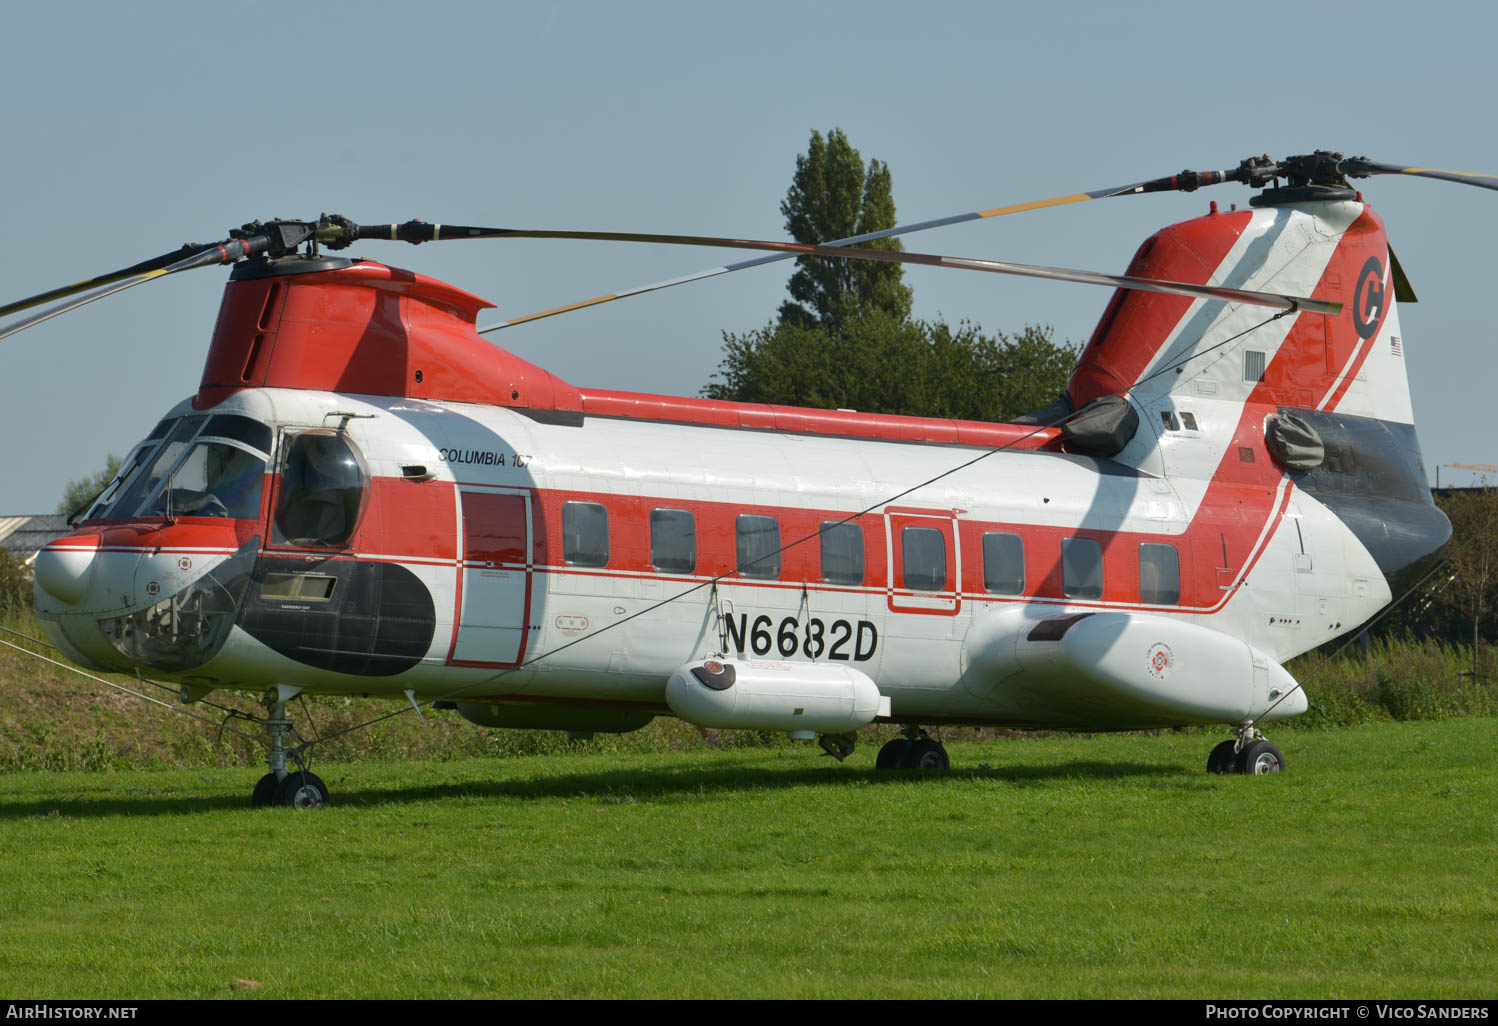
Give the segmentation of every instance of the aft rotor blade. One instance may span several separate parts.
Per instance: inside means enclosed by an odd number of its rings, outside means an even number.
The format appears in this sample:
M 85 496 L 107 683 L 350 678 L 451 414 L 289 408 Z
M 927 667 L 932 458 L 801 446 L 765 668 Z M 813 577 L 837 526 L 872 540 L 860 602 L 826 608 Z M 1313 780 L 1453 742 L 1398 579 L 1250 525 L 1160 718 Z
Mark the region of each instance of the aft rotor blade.
M 1484 173 L 1434 169 L 1370 161 L 1365 158 L 1350 158 L 1340 162 L 1340 169 L 1349 176 L 1360 177 L 1383 174 L 1400 174 L 1431 178 L 1498 190 L 1498 176 Z
M 1166 187 L 1156 187 L 1165 179 L 1117 187 L 953 215 L 830 241 L 825 246 L 845 247 L 980 219 L 1109 197 L 1162 190 Z M 766 264 L 790 259 L 800 254 L 779 253 L 720 266 L 698 272 L 584 300 L 511 319 L 480 329 L 481 334 L 625 298 Z
M 1227 172 L 1185 173 L 1114 187 L 962 213 L 829 241 L 825 246 L 844 247 L 966 222 L 1034 210 L 1117 196 L 1176 190 L 1189 191 L 1201 186 L 1227 180 Z M 497 323 L 479 330 L 481 334 L 637 295 L 791 258 L 800 254 L 784 253 L 749 259 L 613 293 L 606 294 Z M 486 230 L 409 222 L 405 224 L 358 225 L 353 233 L 356 238 L 419 242 L 449 240 L 455 238 L 487 238 Z
M 129 278 L 144 275 L 161 269 L 192 254 L 193 248 L 189 243 L 173 251 L 119 270 L 47 291 L 0 307 L 0 318 L 36 306 Z
M 191 252 L 175 262 L 135 275 L 49 308 L 0 328 L 0 340 L 27 328 L 129 288 L 168 275 L 200 267 L 228 263 L 264 251 L 272 240 L 267 236 L 256 236 L 244 239 L 235 239 L 208 245 Z
M 949 256 L 785 242 L 645 233 L 479 228 L 462 227 L 453 229 L 437 228 L 430 238 L 541 238 L 631 242 L 765 250 L 788 254 L 928 265 L 1050 279 L 1223 300 L 1261 306 L 1336 315 L 1343 304 L 1302 297 L 1070 269 Z

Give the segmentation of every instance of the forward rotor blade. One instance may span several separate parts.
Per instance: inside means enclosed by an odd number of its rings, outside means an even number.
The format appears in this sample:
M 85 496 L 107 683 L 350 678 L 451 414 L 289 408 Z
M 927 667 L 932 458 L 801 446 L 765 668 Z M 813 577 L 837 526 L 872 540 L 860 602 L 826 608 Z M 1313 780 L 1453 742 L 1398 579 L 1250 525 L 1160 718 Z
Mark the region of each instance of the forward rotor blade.
M 0 318 L 39 305 L 112 283 L 158 270 L 184 258 L 192 252 L 193 247 L 189 244 L 173 251 L 122 269 L 38 294 L 0 307 Z
M 1370 161 L 1365 158 L 1349 158 L 1340 162 L 1340 169 L 1349 176 L 1358 177 L 1385 174 L 1400 174 L 1431 178 L 1490 189 L 1498 191 L 1498 176 L 1482 173 L 1424 168 Z
M 230 262 L 265 251 L 271 241 L 268 236 L 256 236 L 245 239 L 235 239 L 208 245 L 191 252 L 174 263 L 138 274 L 49 308 L 0 328 L 0 340 L 42 322 L 129 288 L 168 275 L 196 268 Z
M 1339 313 L 1343 304 L 1293 296 L 1054 267 L 926 254 L 783 242 L 643 233 L 624 233 L 554 230 L 469 229 L 489 237 L 551 238 L 641 242 L 726 248 L 760 249 L 791 254 L 916 264 L 964 269 L 1076 282 L 1231 301 L 1289 310 L 1300 310 L 1331 315 Z

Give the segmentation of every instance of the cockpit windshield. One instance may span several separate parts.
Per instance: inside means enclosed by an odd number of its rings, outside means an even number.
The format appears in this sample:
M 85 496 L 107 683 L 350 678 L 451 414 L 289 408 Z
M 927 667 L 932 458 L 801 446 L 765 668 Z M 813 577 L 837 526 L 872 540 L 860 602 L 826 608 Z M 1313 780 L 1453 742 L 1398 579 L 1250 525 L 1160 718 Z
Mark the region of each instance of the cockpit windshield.
M 146 516 L 161 515 L 253 519 L 259 516 L 265 461 L 248 450 L 225 442 L 200 440 L 170 475 L 170 487 L 159 491 L 138 515 Z
M 237 415 L 224 414 L 209 416 L 189 416 L 176 421 L 165 421 L 129 456 L 118 477 L 90 511 L 90 518 L 123 519 L 138 516 L 194 516 L 251 519 L 259 516 L 264 472 L 271 444 L 271 428 L 257 421 Z

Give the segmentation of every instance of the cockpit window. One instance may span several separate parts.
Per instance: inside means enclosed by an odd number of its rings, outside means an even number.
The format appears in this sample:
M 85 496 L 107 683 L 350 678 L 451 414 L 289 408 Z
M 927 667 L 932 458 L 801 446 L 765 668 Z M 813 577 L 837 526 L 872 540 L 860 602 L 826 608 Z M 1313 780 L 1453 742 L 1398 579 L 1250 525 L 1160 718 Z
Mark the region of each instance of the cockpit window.
M 209 516 L 251 519 L 259 517 L 262 481 L 271 446 L 272 428 L 252 418 L 231 414 L 163 419 L 122 465 L 120 473 L 89 511 L 89 518 L 123 519 L 135 516 Z
M 204 421 L 204 417 L 187 417 L 178 421 L 155 450 L 155 457 L 144 472 L 140 472 L 140 465 L 133 467 L 129 472 L 132 478 L 120 492 L 120 497 L 109 505 L 109 509 L 95 513 L 113 519 L 120 519 L 133 516 L 142 503 L 163 485 L 168 475 L 185 451 L 190 441 Z M 151 448 L 150 440 L 142 448 L 142 454 Z M 140 459 L 142 466 L 146 457 L 142 455 Z
M 121 464 L 117 475 L 95 499 L 90 506 L 84 520 L 102 518 L 114 500 L 134 479 L 147 462 L 148 458 L 155 447 L 154 442 L 149 439 L 133 450 Z
M 367 477 L 361 456 L 345 434 L 316 430 L 297 434 L 288 444 L 275 514 L 275 523 L 280 541 L 293 544 L 342 547 L 350 539 L 358 522 L 366 491 Z
M 247 449 L 217 440 L 210 441 L 200 439 L 186 458 L 170 475 L 170 486 L 157 494 L 140 516 L 162 515 L 256 519 L 259 515 L 265 460 Z

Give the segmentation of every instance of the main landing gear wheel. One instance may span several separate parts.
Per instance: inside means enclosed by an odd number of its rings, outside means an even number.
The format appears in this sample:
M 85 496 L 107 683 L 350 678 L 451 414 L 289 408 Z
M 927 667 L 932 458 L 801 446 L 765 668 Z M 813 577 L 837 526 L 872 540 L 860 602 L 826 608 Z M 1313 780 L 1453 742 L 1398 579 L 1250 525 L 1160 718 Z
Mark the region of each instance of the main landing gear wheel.
M 1226 740 L 1214 747 L 1209 755 L 1207 762 L 1207 772 L 1215 774 L 1230 774 L 1236 772 L 1237 753 L 1235 740 Z
M 905 736 L 890 740 L 879 750 L 875 766 L 876 770 L 902 769 L 945 774 L 950 768 L 950 761 L 943 745 L 931 737 L 920 726 L 908 725 L 902 729 Z
M 908 749 L 900 763 L 900 768 L 910 769 L 934 773 L 947 773 L 950 768 L 950 760 L 942 744 L 928 737 L 923 737 L 909 743 Z
M 1222 742 L 1213 748 L 1207 760 L 1208 773 L 1260 775 L 1285 771 L 1285 757 L 1278 747 L 1268 741 L 1252 724 L 1248 723 L 1240 726 L 1237 739 Z
M 1250 775 L 1261 775 L 1285 771 L 1285 761 L 1282 752 L 1273 744 L 1266 740 L 1260 739 L 1249 743 L 1242 748 L 1237 761 L 1237 772 Z
M 883 745 L 877 754 L 875 768 L 880 771 L 900 768 L 902 762 L 910 747 L 911 742 L 904 738 L 896 738 Z

